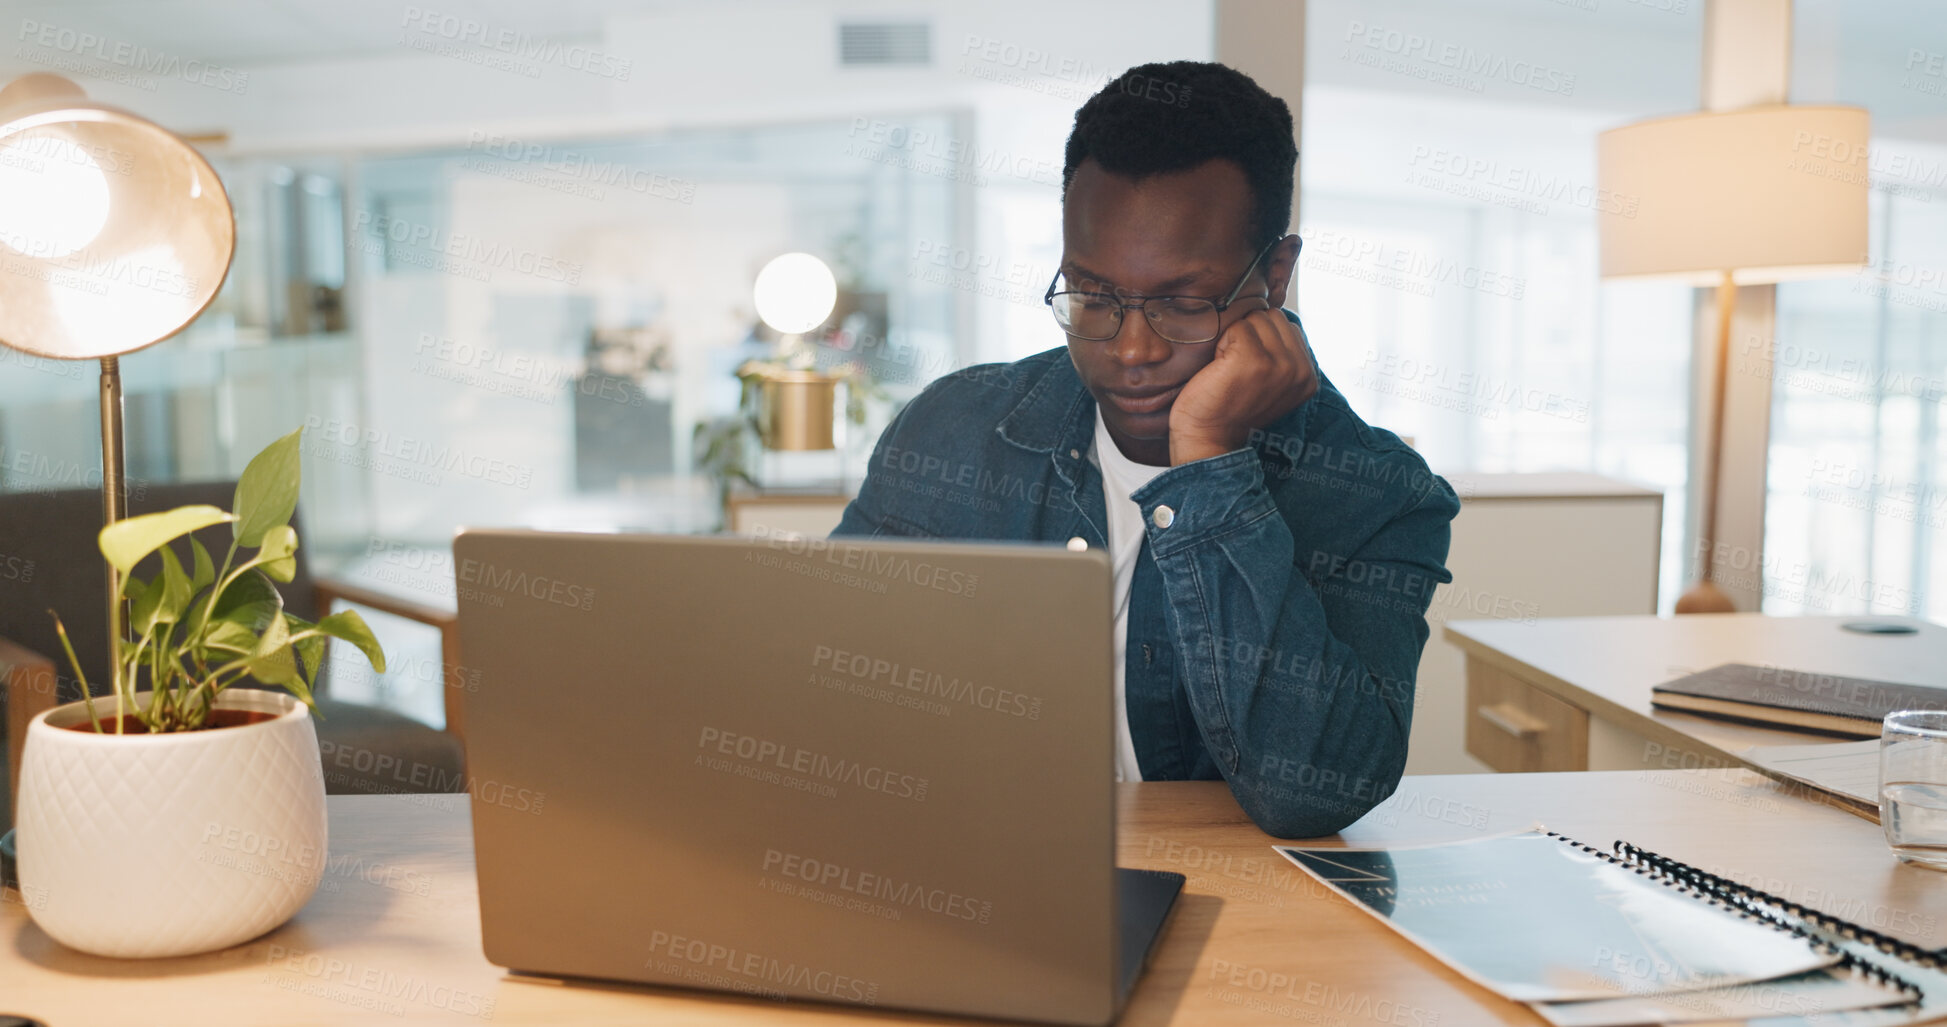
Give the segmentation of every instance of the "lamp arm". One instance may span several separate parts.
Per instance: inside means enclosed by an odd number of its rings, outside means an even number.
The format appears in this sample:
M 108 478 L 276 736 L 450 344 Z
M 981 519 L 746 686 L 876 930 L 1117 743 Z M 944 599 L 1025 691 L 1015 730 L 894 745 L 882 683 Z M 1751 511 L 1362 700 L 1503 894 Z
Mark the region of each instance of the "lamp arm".
M 123 437 L 123 397 L 118 355 L 100 357 L 100 412 L 102 443 L 102 480 L 104 528 L 126 517 L 125 500 Z M 122 669 L 118 651 L 123 629 L 120 573 L 112 563 L 105 561 L 107 579 L 109 667 L 116 703 L 116 729 L 119 734 L 122 729 L 123 706 Z

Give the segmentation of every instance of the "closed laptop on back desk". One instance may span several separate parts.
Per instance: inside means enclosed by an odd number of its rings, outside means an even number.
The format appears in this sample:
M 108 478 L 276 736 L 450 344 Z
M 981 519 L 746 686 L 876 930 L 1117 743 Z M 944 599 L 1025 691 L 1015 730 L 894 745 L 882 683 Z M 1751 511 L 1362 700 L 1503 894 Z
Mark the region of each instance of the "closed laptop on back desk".
M 469 701 L 469 769 L 486 955 L 513 970 L 1051 1022 L 1108 1023 L 1121 1007 L 1183 879 L 1114 868 L 1110 575 L 1101 553 L 1013 545 L 782 540 L 464 531 L 454 545 L 463 657 L 481 682 Z

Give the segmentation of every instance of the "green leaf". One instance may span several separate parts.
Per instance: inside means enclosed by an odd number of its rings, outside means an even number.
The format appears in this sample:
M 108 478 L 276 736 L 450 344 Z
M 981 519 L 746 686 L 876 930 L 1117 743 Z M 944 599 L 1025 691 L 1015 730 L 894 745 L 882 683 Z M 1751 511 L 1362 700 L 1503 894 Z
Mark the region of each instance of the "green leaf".
M 195 537 L 191 535 L 190 542 L 193 554 L 193 570 L 191 576 L 191 594 L 198 593 L 215 581 L 214 564 L 208 552 Z
M 142 559 L 175 538 L 210 525 L 233 521 L 232 515 L 213 506 L 193 505 L 168 511 L 128 518 L 106 526 L 100 532 L 98 542 L 100 550 L 112 566 L 126 574 Z
M 193 593 L 189 577 L 184 572 L 179 561 L 171 547 L 165 546 L 159 550 L 163 563 L 161 596 L 158 605 L 158 622 L 173 623 L 179 620 L 188 606 Z
M 258 566 L 264 573 L 276 581 L 289 582 L 295 576 L 296 562 L 293 555 L 298 547 L 298 538 L 293 528 L 281 524 L 271 528 L 264 535 L 259 553 L 255 559 L 264 561 Z
M 252 656 L 244 665 L 251 676 L 262 683 L 289 685 L 293 680 L 302 684 L 292 655 L 289 630 L 282 615 L 273 618 L 258 640 Z
M 291 646 L 287 642 L 280 647 L 264 654 L 253 656 L 245 665 L 251 677 L 265 684 L 289 686 L 294 683 L 302 685 L 302 680 L 298 673 Z
M 243 626 L 255 634 L 265 631 L 282 610 L 283 604 L 282 598 L 268 577 L 254 567 L 233 580 L 217 599 L 211 613 L 211 620 L 229 621 Z
M 294 644 L 299 660 L 300 671 L 307 683 L 314 683 L 327 650 L 328 639 L 316 635 L 297 640 Z M 317 625 L 302 618 L 286 613 L 284 617 L 293 635 L 316 629 Z
M 255 655 L 244 664 L 249 674 L 261 683 L 281 685 L 315 711 L 315 704 L 310 687 L 300 671 L 293 652 L 294 647 L 286 617 L 281 615 L 274 618 L 258 642 Z
M 239 656 L 254 652 L 259 640 L 256 632 L 235 621 L 213 621 L 205 632 L 202 644 L 207 648 L 218 648 L 222 650 L 216 661 L 205 662 L 227 662 Z
M 145 582 L 132 576 L 125 583 L 125 591 L 131 602 L 129 617 L 129 629 L 137 639 L 153 630 L 158 620 L 158 612 L 163 594 L 165 590 L 160 580 Z
M 240 477 L 233 504 L 236 516 L 233 530 L 239 546 L 256 547 L 262 544 L 266 533 L 275 527 L 286 525 L 297 505 L 300 476 L 300 427 L 269 445 L 251 460 Z
M 386 659 L 382 649 L 366 623 L 356 611 L 347 609 L 326 617 L 316 624 L 317 629 L 332 637 L 349 642 L 358 648 L 367 658 L 376 672 L 383 673 L 386 668 Z
M 285 687 L 294 695 L 311 709 L 314 716 L 322 720 L 322 713 L 318 711 L 310 686 L 301 677 L 285 683 Z

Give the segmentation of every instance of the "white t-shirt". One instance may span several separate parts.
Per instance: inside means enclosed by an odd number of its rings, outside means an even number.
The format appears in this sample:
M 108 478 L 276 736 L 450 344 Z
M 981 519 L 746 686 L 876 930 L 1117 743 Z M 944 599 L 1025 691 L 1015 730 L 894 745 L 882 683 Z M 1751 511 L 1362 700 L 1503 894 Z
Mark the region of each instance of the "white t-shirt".
M 1115 768 L 1117 781 L 1142 781 L 1129 726 L 1126 703 L 1126 660 L 1129 600 L 1134 571 L 1145 535 L 1141 508 L 1128 497 L 1168 468 L 1137 463 L 1123 455 L 1109 434 L 1098 407 L 1090 460 L 1102 470 L 1107 514 L 1106 539 L 1113 567 L 1114 611 L 1114 700 L 1116 716 Z

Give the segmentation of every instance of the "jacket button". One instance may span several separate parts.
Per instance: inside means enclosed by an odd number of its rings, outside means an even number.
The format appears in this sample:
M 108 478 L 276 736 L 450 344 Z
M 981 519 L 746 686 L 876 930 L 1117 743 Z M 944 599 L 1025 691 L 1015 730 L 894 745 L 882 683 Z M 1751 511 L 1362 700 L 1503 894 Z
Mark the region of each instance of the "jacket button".
M 1071 448 L 1068 453 L 1072 459 L 1079 459 L 1080 457 L 1079 449 Z
M 1152 520 L 1156 527 L 1167 530 L 1174 522 L 1174 512 L 1168 505 L 1158 505 L 1152 513 Z
M 1074 551 L 1079 552 L 1088 550 L 1088 544 L 1084 538 L 1077 536 L 1068 540 L 1066 547 L 1069 551 Z

